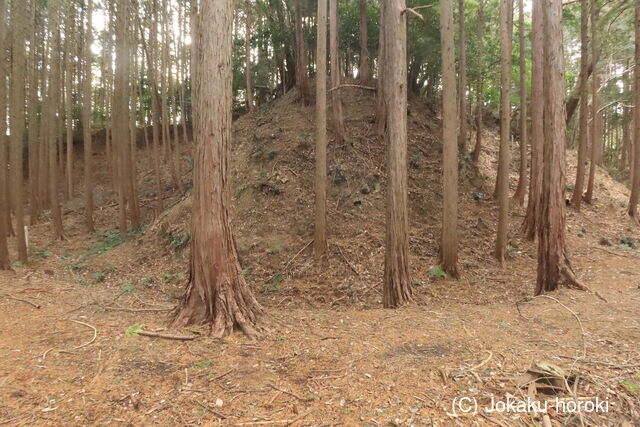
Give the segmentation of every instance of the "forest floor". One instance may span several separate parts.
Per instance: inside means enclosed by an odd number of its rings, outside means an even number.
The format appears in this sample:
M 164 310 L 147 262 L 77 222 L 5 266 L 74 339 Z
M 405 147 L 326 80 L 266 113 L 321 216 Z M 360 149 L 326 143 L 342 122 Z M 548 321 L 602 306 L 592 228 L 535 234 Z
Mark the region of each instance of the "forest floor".
M 116 214 L 103 154 L 98 152 L 98 233 L 87 234 L 82 224 L 81 193 L 67 202 L 64 216 L 66 240 L 52 243 L 47 220 L 29 228 L 31 262 L 0 274 L 0 425 L 304 425 L 527 426 L 550 425 L 639 426 L 640 422 L 640 259 L 638 228 L 625 217 L 626 187 L 599 170 L 595 201 L 578 213 L 568 208 L 567 240 L 575 272 L 593 293 L 564 289 L 545 297 L 531 298 L 535 281 L 536 246 L 519 237 L 523 208 L 513 205 L 508 260 L 503 268 L 491 258 L 497 209 L 489 196 L 495 173 L 495 136 L 489 131 L 479 169 L 463 164 L 460 189 L 461 279 L 441 278 L 436 266 L 441 200 L 438 118 L 421 105 L 412 105 L 409 120 L 410 192 L 410 239 L 416 303 L 398 310 L 382 310 L 380 297 L 384 250 L 384 146 L 372 133 L 373 98 L 353 90 L 345 101 L 349 139 L 343 147 L 330 146 L 330 258 L 326 266 L 315 266 L 308 247 L 312 230 L 313 107 L 301 107 L 289 96 L 237 121 L 231 167 L 234 202 L 234 226 L 245 275 L 268 314 L 266 333 L 253 342 L 239 333 L 221 341 L 210 338 L 205 327 L 175 331 L 168 329 L 170 314 L 183 290 L 188 257 L 189 199 L 172 190 L 167 174 L 165 211 L 154 218 L 149 155 L 140 154 L 140 196 L 149 225 L 124 237 L 114 231 Z M 486 412 L 492 400 L 525 399 L 554 402 L 557 396 L 566 405 L 543 414 Z M 596 402 L 609 402 L 605 412 L 569 413 L 567 402 Z M 140 331 L 196 337 L 188 341 L 136 335 Z M 568 183 L 573 181 L 575 161 L 571 153 Z M 185 146 L 183 160 L 188 170 L 189 147 Z M 461 411 L 476 402 L 478 411 Z

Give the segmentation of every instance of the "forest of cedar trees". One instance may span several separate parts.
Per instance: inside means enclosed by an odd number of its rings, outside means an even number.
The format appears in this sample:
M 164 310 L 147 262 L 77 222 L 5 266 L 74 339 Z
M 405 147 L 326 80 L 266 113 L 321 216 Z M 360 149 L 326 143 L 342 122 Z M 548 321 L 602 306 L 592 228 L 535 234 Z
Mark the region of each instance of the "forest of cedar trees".
M 0 425 L 409 426 L 640 426 L 640 212 L 640 0 L 0 0 Z

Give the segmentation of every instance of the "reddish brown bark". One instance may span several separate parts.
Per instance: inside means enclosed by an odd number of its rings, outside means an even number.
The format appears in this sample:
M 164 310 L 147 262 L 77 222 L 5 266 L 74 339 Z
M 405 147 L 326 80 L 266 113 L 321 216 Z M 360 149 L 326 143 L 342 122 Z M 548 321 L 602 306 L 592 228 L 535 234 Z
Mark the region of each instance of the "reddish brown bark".
M 531 173 L 528 203 L 525 217 L 522 228 L 527 239 L 534 240 L 539 226 L 542 181 L 544 130 L 543 104 L 544 100 L 544 83 L 543 78 L 544 56 L 543 51 L 544 35 L 542 1 L 534 1 L 532 5 L 532 61 L 531 92 Z
M 233 0 L 218 0 L 201 2 L 199 21 L 207 24 L 199 26 L 197 79 L 199 83 L 195 97 L 195 107 L 198 112 L 195 130 L 196 152 L 194 158 L 194 174 L 190 274 L 185 296 L 173 324 L 180 325 L 210 323 L 213 336 L 222 337 L 229 334 L 235 329 L 239 329 L 249 335 L 257 334 L 256 325 L 263 312 L 244 279 L 238 259 L 237 250 L 230 226 L 228 207 L 230 200 L 227 184 L 227 173 L 232 121 L 232 74 L 231 65 Z
M 511 154 L 510 143 L 511 134 L 510 129 L 510 114 L 511 110 L 510 99 L 511 73 L 512 31 L 512 5 L 510 0 L 500 0 L 500 20 L 501 70 L 501 94 L 500 117 L 500 142 L 498 172 L 496 184 L 496 191 L 499 209 L 495 255 L 500 263 L 504 263 L 508 235 L 509 189 L 509 171 Z
M 440 0 L 440 23 L 442 66 L 442 133 L 443 155 L 443 209 L 440 260 L 442 269 L 454 278 L 458 276 L 457 262 L 458 258 L 457 212 L 458 186 L 458 166 L 457 162 L 459 141 L 456 141 L 456 106 L 455 57 L 452 0 Z M 461 94 L 462 99 L 465 94 Z
M 319 0 L 317 14 L 317 31 L 316 62 L 317 67 L 316 86 L 316 130 L 315 175 L 315 213 L 314 236 L 314 254 L 317 260 L 322 260 L 327 254 L 326 196 L 327 190 L 327 167 L 326 163 L 327 151 L 327 121 L 326 110 L 327 98 L 326 91 L 327 47 L 326 43 L 327 21 L 327 0 Z
M 404 11 L 406 7 L 404 0 L 390 0 L 385 2 L 384 25 L 386 51 L 384 60 L 384 95 L 388 109 L 387 113 L 388 169 L 388 179 L 386 217 L 386 234 L 383 303 L 384 308 L 395 308 L 412 300 L 409 264 L 408 217 L 407 199 L 408 195 L 407 168 L 407 122 L 406 23 Z
M 7 189 L 7 171 L 6 130 L 6 81 L 5 54 L 6 26 L 7 22 L 6 19 L 7 5 L 6 0 L 0 0 L 0 269 L 10 269 L 10 263 L 7 242 L 7 220 L 9 217 L 9 213 L 6 187 Z
M 544 161 L 540 225 L 538 229 L 538 256 L 537 279 L 535 293 L 537 295 L 556 290 L 560 284 L 565 283 L 582 288 L 575 278 L 566 253 L 565 232 L 565 200 L 564 196 L 565 182 L 565 134 L 566 130 L 564 93 L 564 63 L 562 37 L 562 0 L 533 0 L 542 1 L 544 21 L 544 113 Z

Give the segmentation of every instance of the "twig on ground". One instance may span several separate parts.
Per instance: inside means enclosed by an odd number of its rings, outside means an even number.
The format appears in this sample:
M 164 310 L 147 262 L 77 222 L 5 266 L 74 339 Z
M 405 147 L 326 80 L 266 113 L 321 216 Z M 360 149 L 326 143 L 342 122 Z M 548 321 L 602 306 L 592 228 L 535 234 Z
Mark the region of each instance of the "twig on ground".
M 194 340 L 198 337 L 194 335 L 187 336 L 185 335 L 181 335 L 165 334 L 152 332 L 144 331 L 138 331 L 138 335 L 156 338 L 184 341 Z
M 161 312 L 174 310 L 174 308 L 147 308 L 133 309 L 121 307 L 105 306 L 102 307 L 106 310 L 113 311 L 135 312 Z
M 194 399 L 195 402 L 201 406 L 207 411 L 210 412 L 216 416 L 221 419 L 225 419 L 228 417 L 227 416 L 216 411 L 210 408 L 209 405 L 207 405 L 199 401 Z
M 272 384 L 267 384 L 270 386 L 269 387 L 273 388 L 273 389 L 289 395 L 301 401 L 301 402 L 305 402 L 308 400 L 306 399 L 305 399 L 292 392 L 288 391 L 284 389 L 279 388 Z
M 234 371 L 234 368 L 231 369 L 209 380 L 211 383 L 211 381 L 215 381 L 222 378 L 230 373 Z
M 491 360 L 493 356 L 493 354 L 491 351 L 487 350 L 484 350 L 489 353 L 489 356 L 479 363 L 467 369 L 469 371 L 473 371 L 483 366 Z
M 70 321 L 87 327 L 92 329 L 93 331 L 93 336 L 90 340 L 85 343 L 75 347 L 70 350 L 65 350 L 68 351 L 72 351 L 80 349 L 87 346 L 91 344 L 96 340 L 97 336 L 97 331 L 96 327 L 84 322 L 72 319 L 67 319 Z M 62 352 L 64 350 L 58 350 Z
M 5 294 L 1 296 L 3 296 L 6 298 L 15 300 L 26 303 L 32 306 L 37 309 L 40 309 L 41 307 L 40 305 L 31 301 L 13 296 L 14 295 Z
M 360 276 L 360 272 L 356 269 L 346 257 L 343 252 L 341 246 L 337 244 L 334 245 L 337 247 L 340 254 L 344 260 L 353 272 L 357 274 L 356 275 Z
M 308 247 L 312 244 L 314 240 L 312 238 L 308 243 L 293 256 L 285 265 L 283 269 L 284 270 L 286 270 L 289 265 Z

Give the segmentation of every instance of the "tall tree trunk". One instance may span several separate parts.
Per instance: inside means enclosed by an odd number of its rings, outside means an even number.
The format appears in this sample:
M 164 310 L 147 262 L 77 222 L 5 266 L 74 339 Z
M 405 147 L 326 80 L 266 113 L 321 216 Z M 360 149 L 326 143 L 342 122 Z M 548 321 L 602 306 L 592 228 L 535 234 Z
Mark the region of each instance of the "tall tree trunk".
M 541 197 L 541 216 L 538 231 L 538 258 L 536 295 L 556 290 L 561 283 L 583 288 L 574 277 L 566 252 L 565 233 L 565 148 L 566 116 L 564 96 L 564 66 L 562 24 L 562 0 L 534 0 L 543 2 L 544 26 L 544 118 L 544 160 L 543 181 Z
M 66 130 L 65 134 L 66 138 L 66 168 L 65 172 L 66 178 L 66 192 L 67 200 L 73 198 L 73 98 L 73 73 L 74 65 L 72 59 L 73 52 L 75 52 L 74 40 L 75 26 L 75 7 L 74 3 L 69 3 L 68 15 L 65 24 L 65 58 L 64 62 L 65 80 L 65 118 Z
M 467 84 L 466 55 L 465 17 L 464 0 L 459 0 L 459 86 L 459 124 L 460 130 L 458 136 L 458 148 L 460 153 L 465 154 L 466 152 L 467 124 L 467 104 L 466 100 Z
M 339 38 L 338 13 L 338 0 L 329 0 L 330 9 L 329 13 L 330 29 L 330 54 L 331 76 L 333 126 L 337 145 L 343 144 L 345 137 L 345 130 L 341 92 L 339 88 L 341 78 L 339 49 L 338 36 Z
M 92 161 L 93 155 L 91 127 L 92 121 L 92 54 L 91 50 L 92 38 L 92 22 L 93 0 L 87 0 L 87 10 L 84 45 L 83 62 L 84 67 L 82 85 L 82 119 L 84 154 L 84 172 L 85 190 L 84 194 L 85 216 L 85 220 L 87 228 L 90 232 L 94 232 L 93 210 L 94 212 L 93 185 L 93 166 Z
M 61 211 L 58 194 L 59 189 L 58 182 L 58 168 L 57 155 L 59 151 L 56 143 L 62 134 L 58 131 L 59 122 L 58 118 L 59 106 L 59 99 L 61 86 L 60 63 L 60 48 L 61 46 L 59 10 L 61 6 L 60 0 L 53 0 L 49 2 L 49 21 L 52 38 L 52 42 L 50 45 L 50 56 L 51 60 L 50 69 L 50 83 L 47 107 L 49 133 L 48 137 L 49 141 L 49 151 L 48 155 L 49 163 L 49 192 L 50 206 L 52 217 L 52 228 L 54 239 L 63 239 L 63 228 Z
M 38 62 L 38 54 L 42 44 L 39 39 L 39 28 L 43 28 L 37 20 L 39 8 L 36 4 L 32 4 L 31 17 L 31 21 L 29 26 L 30 40 L 30 45 L 34 45 L 34 49 L 29 49 L 29 54 L 27 76 L 29 82 L 28 105 L 28 157 L 29 179 L 28 185 L 29 189 L 29 221 L 30 225 L 34 225 L 37 221 L 40 215 L 40 203 L 38 189 L 38 181 L 42 172 L 38 167 L 38 163 L 40 155 L 40 122 L 38 94 L 39 93 L 37 68 L 41 65 Z
M 256 333 L 256 324 L 263 311 L 247 285 L 242 274 L 235 243 L 230 227 L 228 208 L 230 201 L 227 186 L 227 167 L 232 121 L 232 22 L 233 0 L 217 0 L 201 2 L 200 18 L 206 25 L 199 26 L 198 93 L 196 97 L 198 116 L 195 129 L 196 149 L 194 172 L 191 254 L 189 279 L 184 300 L 177 313 L 175 323 L 180 325 L 210 323 L 214 337 L 221 337 L 229 334 L 236 328 L 252 336 Z
M 16 228 L 18 256 L 18 261 L 27 262 L 27 246 L 24 228 L 23 183 L 23 138 L 25 130 L 25 88 L 24 71 L 26 67 L 25 47 L 26 15 L 23 11 L 25 5 L 17 2 L 11 2 L 12 29 L 10 33 L 12 41 L 10 121 L 11 128 L 10 145 L 10 159 L 12 180 L 11 185 L 11 194 L 13 201 L 12 205 L 16 220 Z
M 458 276 L 457 262 L 458 256 L 457 214 L 458 182 L 458 147 L 456 139 L 456 105 L 455 56 L 452 0 L 441 0 L 440 5 L 440 23 L 442 66 L 442 132 L 443 154 L 443 208 L 441 244 L 440 256 L 442 269 L 454 278 Z
M 588 42 L 589 0 L 581 0 L 581 48 L 580 71 L 579 81 L 580 93 L 579 130 L 579 140 L 576 178 L 574 190 L 571 201 L 571 205 L 579 212 L 583 196 L 585 166 L 588 142 L 588 120 L 589 116 L 588 105 L 588 82 L 587 71 L 589 60 Z
M 368 44 L 368 0 L 359 0 L 359 38 L 360 46 L 359 71 L 358 76 L 361 84 L 368 85 L 371 79 L 370 62 Z
M 246 97 L 247 111 L 250 112 L 254 110 L 253 80 L 251 62 L 251 32 L 252 28 L 251 23 L 251 5 L 250 0 L 245 0 L 245 36 L 244 40 L 245 46 L 245 71 L 246 93 Z M 296 33 L 297 35 L 297 28 Z
M 375 121 L 377 135 L 382 138 L 385 133 L 387 121 L 387 108 L 384 93 L 385 65 L 386 50 L 385 31 L 384 27 L 385 23 L 385 16 L 386 2 L 382 1 L 380 5 L 379 28 L 379 45 L 377 67 L 377 73 L 378 75 L 376 91 L 376 114 Z
M 598 110 L 600 109 L 599 90 L 600 82 L 596 59 L 599 58 L 599 40 L 597 36 L 597 27 L 599 10 L 597 0 L 592 0 L 591 9 L 591 43 L 592 49 L 593 67 L 591 83 L 592 98 L 591 109 L 591 129 L 590 136 L 591 141 L 590 164 L 587 188 L 584 198 L 585 203 L 592 203 L 593 197 L 593 190 L 595 179 L 596 165 L 598 162 L 598 152 L 601 145 L 601 130 L 600 121 L 602 114 Z
M 7 167 L 6 124 L 7 111 L 6 110 L 7 101 L 6 92 L 6 60 L 5 56 L 6 48 L 7 5 L 6 0 L 0 0 L 0 270 L 5 270 L 10 269 L 10 262 L 7 243 L 7 220 L 11 212 L 8 206 L 6 187 L 7 177 Z
M 525 238 L 534 241 L 539 224 L 541 201 L 541 191 L 542 181 L 544 128 L 543 105 L 543 93 L 544 87 L 543 72 L 544 58 L 543 54 L 544 44 L 543 37 L 544 33 L 543 20 L 542 0 L 532 2 L 532 65 L 531 88 L 531 175 L 527 208 L 522 227 Z
M 407 145 L 407 98 L 406 47 L 406 16 L 404 12 L 406 8 L 405 0 L 387 0 L 385 5 L 384 22 L 384 38 L 386 45 L 385 56 L 382 60 L 384 70 L 384 95 L 388 109 L 387 115 L 388 167 L 388 175 L 386 217 L 386 230 L 383 304 L 384 308 L 395 308 L 412 300 L 409 260 L 408 220 Z
M 524 10 L 523 0 L 519 0 L 519 71 L 520 115 L 520 128 L 519 149 L 520 153 L 519 176 L 518 185 L 513 197 L 514 201 L 521 206 L 524 204 L 526 190 L 527 172 L 527 158 L 528 130 L 527 91 L 526 84 L 527 78 L 526 59 L 525 55 L 526 49 Z
M 504 263 L 508 234 L 509 192 L 509 174 L 511 154 L 510 112 L 511 64 L 512 42 L 512 5 L 511 0 L 500 0 L 500 22 L 501 72 L 500 141 L 498 172 L 496 189 L 499 208 L 498 224 L 495 255 L 501 264 Z
M 640 192 L 640 143 L 639 139 L 640 133 L 640 70 L 637 65 L 640 64 L 640 1 L 635 0 L 635 16 L 634 14 L 635 23 L 634 27 L 635 33 L 635 62 L 636 66 L 634 69 L 634 102 L 635 106 L 634 111 L 634 149 L 633 178 L 628 211 L 629 216 L 638 222 L 638 215 L 637 208 Z
M 484 0 L 479 0 L 478 21 L 478 66 L 479 74 L 477 86 L 476 129 L 476 137 L 475 146 L 472 155 L 472 162 L 477 165 L 481 152 L 483 124 L 483 85 L 484 77 L 483 73 L 484 37 Z
M 301 0 L 295 0 L 294 6 L 295 8 L 295 30 L 296 52 L 296 85 L 298 88 L 302 101 L 304 105 L 311 105 L 311 91 L 307 74 L 308 70 L 307 61 L 307 48 L 303 30 L 302 17 L 303 13 Z
M 317 32 L 316 61 L 317 65 L 316 88 L 316 137 L 315 160 L 315 221 L 314 244 L 314 254 L 317 260 L 321 260 L 327 255 L 327 222 L 326 218 L 327 188 L 327 166 L 326 162 L 327 143 L 326 90 L 327 48 L 326 44 L 327 34 L 327 0 L 318 0 L 317 19 Z

